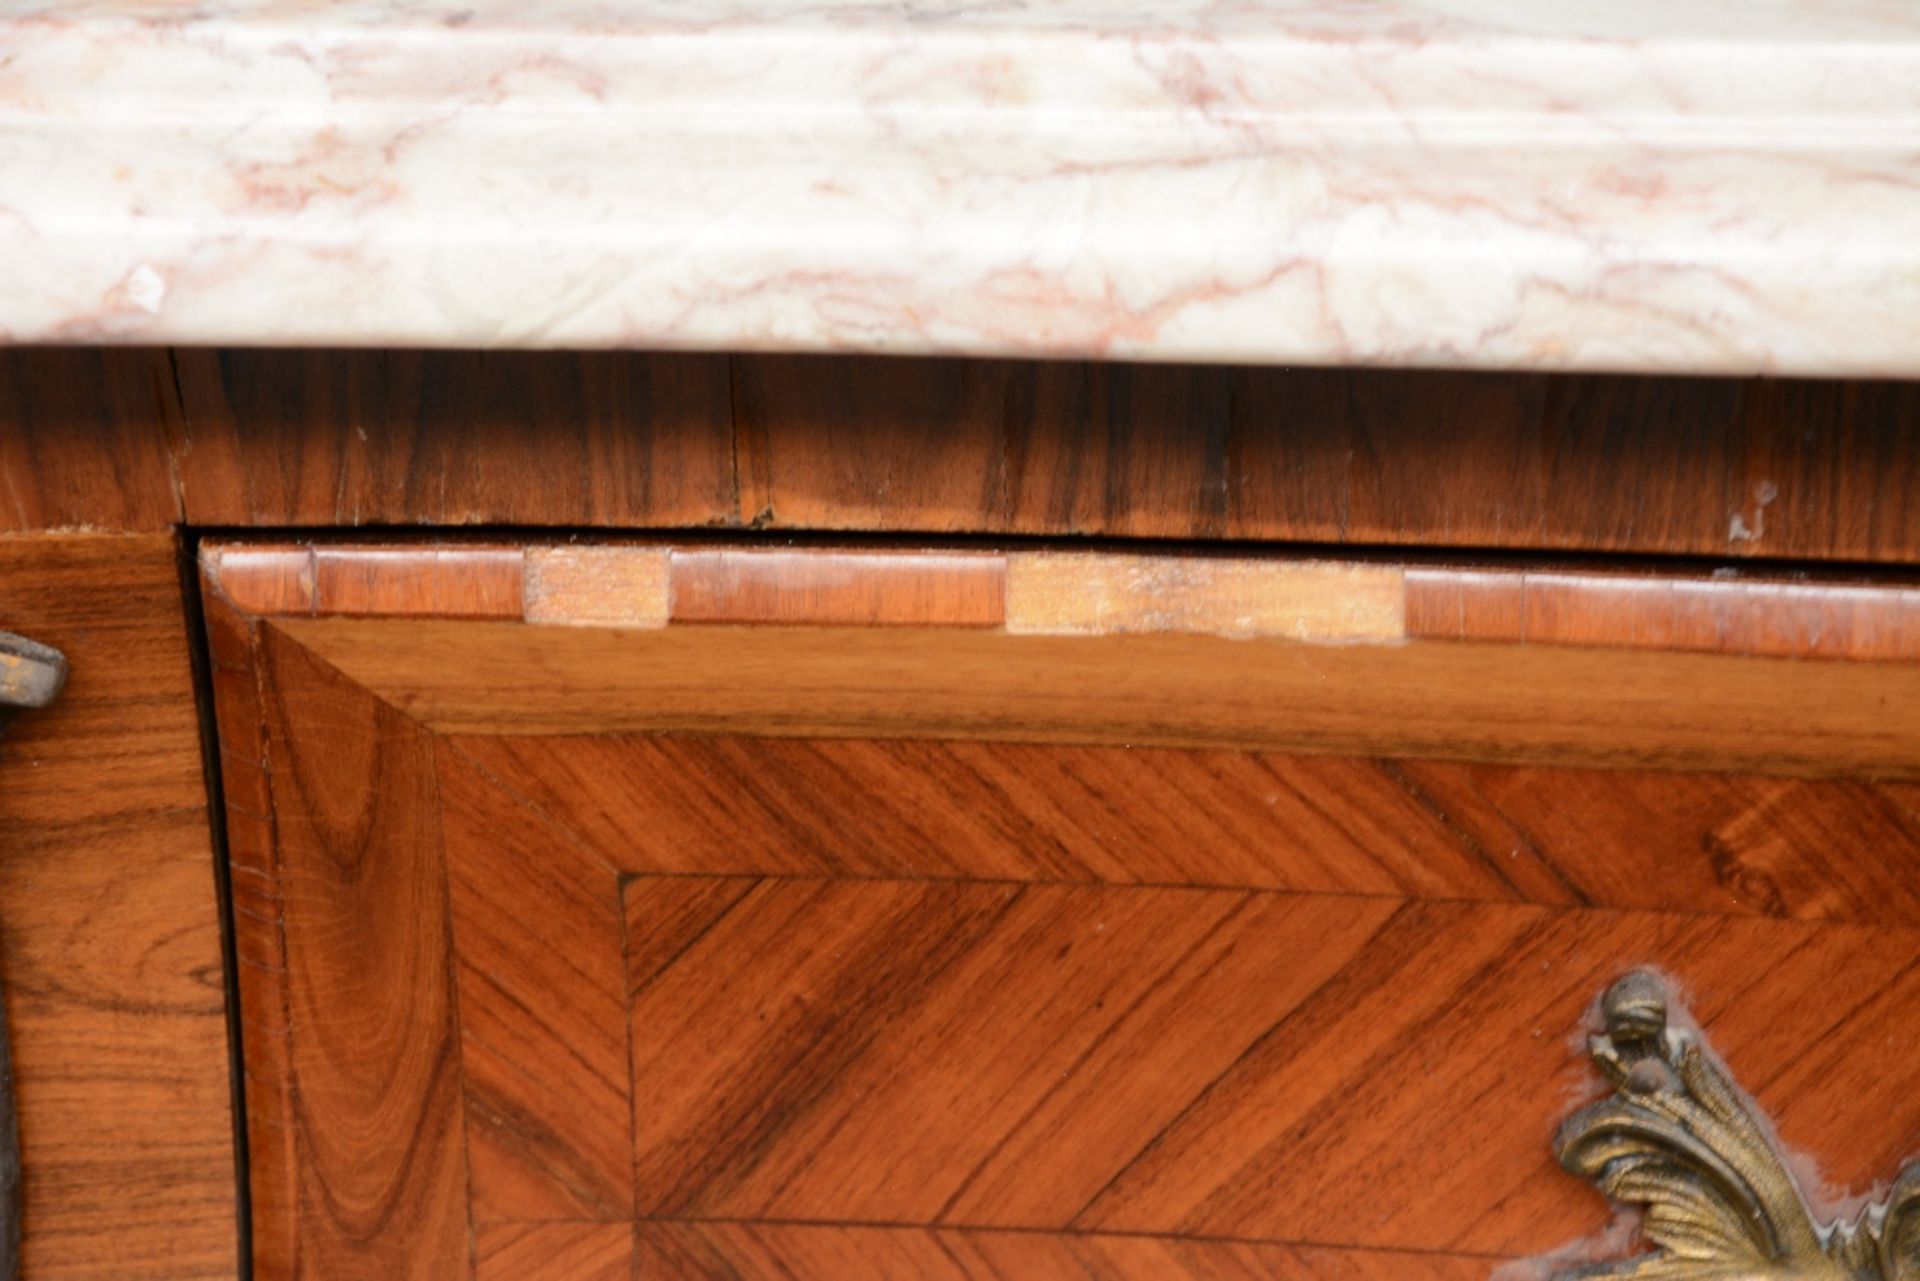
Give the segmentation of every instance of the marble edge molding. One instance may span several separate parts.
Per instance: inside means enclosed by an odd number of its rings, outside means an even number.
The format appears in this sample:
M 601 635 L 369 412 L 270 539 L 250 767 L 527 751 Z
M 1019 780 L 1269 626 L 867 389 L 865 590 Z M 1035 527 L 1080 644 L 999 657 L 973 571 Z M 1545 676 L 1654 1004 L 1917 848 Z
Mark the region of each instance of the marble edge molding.
M 1920 8 L 1887 0 L 1532 5 L 1524 0 L 1389 0 L 1377 5 L 1179 0 L 865 4 L 714 0 L 692 21 L 685 5 L 421 0 L 14 4 L 0 13 L 0 342 L 778 350 L 1454 367 L 1885 376 L 1920 375 Z

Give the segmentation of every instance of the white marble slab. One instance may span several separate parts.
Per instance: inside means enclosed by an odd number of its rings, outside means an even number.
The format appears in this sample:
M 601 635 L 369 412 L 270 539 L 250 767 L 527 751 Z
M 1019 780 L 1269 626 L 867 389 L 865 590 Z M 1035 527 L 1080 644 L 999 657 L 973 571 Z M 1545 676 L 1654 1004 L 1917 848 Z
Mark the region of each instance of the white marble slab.
M 898 0 L 633 0 L 0 0 L 0 336 L 4 341 L 708 348 L 1095 356 L 1139 359 L 1893 375 L 1920 374 L 1920 0 Z

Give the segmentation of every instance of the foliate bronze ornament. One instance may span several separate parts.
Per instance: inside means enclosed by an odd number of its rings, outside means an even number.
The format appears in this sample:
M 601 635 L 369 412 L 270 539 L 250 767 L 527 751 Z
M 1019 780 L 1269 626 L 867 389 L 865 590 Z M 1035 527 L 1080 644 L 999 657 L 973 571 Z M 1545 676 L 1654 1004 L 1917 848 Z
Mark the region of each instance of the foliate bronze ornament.
M 1595 1183 L 1612 1201 L 1643 1208 L 1639 1233 L 1654 1251 L 1621 1261 L 1564 1268 L 1553 1275 L 1558 1279 L 1617 1277 L 1650 1281 L 1920 1281 L 1920 1163 L 1906 1169 L 1884 1202 L 1870 1206 L 1849 1222 L 1819 1223 L 1790 1172 L 1768 1124 L 1694 1032 L 1670 1025 L 1666 986 L 1655 975 L 1635 971 L 1618 980 L 1603 997 L 1604 1032 L 1590 1039 L 1592 1059 L 1616 1090 L 1566 1120 L 1555 1139 L 1555 1152 L 1565 1169 Z

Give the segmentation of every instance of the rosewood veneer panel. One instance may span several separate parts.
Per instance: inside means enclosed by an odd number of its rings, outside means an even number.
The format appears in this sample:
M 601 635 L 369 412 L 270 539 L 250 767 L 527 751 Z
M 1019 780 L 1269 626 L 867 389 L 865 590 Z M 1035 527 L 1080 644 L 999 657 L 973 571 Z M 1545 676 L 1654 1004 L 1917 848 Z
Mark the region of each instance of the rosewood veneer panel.
M 693 1281 L 890 1281 L 904 1276 L 936 1281 L 1030 1281 L 1035 1278 L 1111 1278 L 1115 1281 L 1483 1281 L 1494 1262 L 1479 1258 L 1312 1247 L 1103 1235 L 768 1224 L 642 1224 L 638 1233 L 638 1275 L 684 1278 Z
M 737 521 L 726 357 L 612 353 L 226 350 L 181 350 L 175 354 L 184 411 L 174 450 L 186 520 L 201 525 L 503 524 L 696 527 Z
M 460 755 L 589 857 L 629 873 L 928 878 L 1202 885 L 1920 925 L 1920 790 L 1911 785 L 1697 773 L 1610 771 L 1264 753 L 939 741 L 599 735 L 576 737 L 452 737 Z M 472 800 L 478 831 L 513 831 L 495 805 Z
M 0 347 L 0 533 L 63 530 L 163 533 L 183 518 L 166 431 L 180 413 L 169 355 L 164 349 L 65 349 Z
M 179 402 L 159 379 L 178 489 L 160 468 L 141 489 L 136 518 L 250 526 L 510 523 L 611 528 L 730 526 L 785 529 L 1174 538 L 1920 562 L 1920 445 L 1910 428 L 1920 410 L 1920 384 L 1249 368 L 821 357 L 527 353 L 177 351 Z M 26 387 L 62 377 L 57 358 L 27 352 L 15 381 Z M 92 501 L 65 519 L 98 524 Z
M 438 760 L 459 1000 L 471 1214 L 477 1223 L 505 1220 L 629 1219 L 633 1212 L 630 1077 L 621 914 L 615 867 L 581 846 L 537 812 L 512 801 L 496 782 L 458 751 L 441 750 Z
M 467 1278 L 470 1274 L 458 1034 L 454 1014 L 448 899 L 430 734 L 306 651 L 214 601 L 210 616 L 230 791 L 237 961 L 246 1059 L 254 1270 L 262 1278 Z
M 937 533 L 1087 535 L 1920 563 L 1919 383 L 1701 379 L 678 354 L 235 350 L 125 351 L 18 349 L 0 367 L 0 524 L 16 529 L 158 530 L 175 523 L 251 527 L 506 524 L 641 529 L 716 526 Z
M 933 737 L 1025 742 L 1088 742 L 1546 761 L 1631 767 L 1758 770 L 1791 774 L 1920 777 L 1920 718 L 1901 713 L 1920 704 L 1920 664 L 1824 663 L 1669 652 L 1443 642 L 1345 646 L 1196 635 L 1016 635 L 978 629 L 844 628 L 542 628 L 423 619 L 285 618 L 270 624 L 437 732 L 538 734 L 608 732 L 760 733 L 800 737 Z
M 1341 572 L 1188 574 L 1196 598 L 1159 620 L 1096 576 L 1095 626 L 1076 634 L 1019 635 L 1014 625 L 925 626 L 983 598 L 945 591 L 978 571 L 941 552 L 782 553 L 735 576 L 671 548 L 569 551 L 551 584 L 526 572 L 553 553 L 471 544 L 455 558 L 286 547 L 207 555 L 232 828 L 255 1164 L 263 1277 L 666 1275 L 1054 1275 L 1477 1275 L 1595 1229 L 1607 1213 L 1588 1187 L 1555 1171 L 1547 1138 L 1593 1081 L 1576 1036 L 1597 991 L 1629 965 L 1664 968 L 1790 1145 L 1816 1154 L 1837 1185 L 1866 1188 L 1920 1138 L 1920 1055 L 1864 1052 L 1902 1039 L 1920 1005 L 1917 784 L 1897 781 L 1915 664 L 1904 656 L 1768 658 L 1618 641 L 1284 640 L 1262 633 L 1346 617 Z M 446 584 L 519 582 L 522 616 L 443 618 Z M 907 615 L 876 616 L 860 574 L 930 578 Z M 701 625 L 676 614 L 676 567 L 720 602 L 747 624 Z M 1715 772 L 1731 760 L 1774 769 L 1790 743 L 1823 779 Z M 1407 575 L 1391 565 L 1360 577 L 1387 600 Z M 317 573 L 324 557 L 354 570 L 346 597 Z M 807 625 L 853 602 L 864 627 Z M 1475 760 L 1409 759 L 1422 740 Z M 1763 738 L 1728 755 L 1730 725 Z
M 234 1130 L 216 876 L 176 545 L 170 535 L 0 536 L 0 624 L 61 648 L 74 665 L 68 686 L 54 706 L 16 720 L 0 743 L 0 941 L 23 1169 L 22 1277 L 52 1281 L 231 1281 L 238 1269 Z
M 586 1221 L 547 1221 L 488 1225 L 476 1229 L 474 1281 L 629 1281 L 699 1275 L 650 1258 L 643 1262 L 635 1260 L 634 1229 L 630 1224 Z
M 1101 364 L 749 356 L 734 359 L 742 457 L 753 459 L 747 510 L 771 527 L 993 532 L 1508 548 L 1912 561 L 1920 554 L 1920 442 L 1909 428 L 1920 413 L 1920 384 L 1142 366 Z
M 1764 974 L 1769 1006 L 1821 990 L 1824 974 L 1849 974 L 1849 997 L 1812 1016 L 1833 1037 L 1847 1039 L 1920 998 L 1920 932 L 1665 916 L 1191 889 L 868 881 L 756 880 L 720 887 L 697 878 L 638 878 L 626 886 L 628 946 L 662 928 L 667 940 L 631 965 L 637 1203 L 644 1218 L 955 1224 L 1522 1254 L 1540 1252 L 1589 1225 L 1590 1191 L 1555 1175 L 1545 1141 L 1583 1077 L 1564 1036 L 1607 976 L 1633 964 L 1661 965 L 1699 993 L 1702 1017 L 1713 1021 Z M 1820 1053 L 1827 1081 L 1729 1021 L 1718 1036 L 1790 1137 L 1831 1127 L 1835 1103 L 1884 1118 L 1846 1131 L 1835 1178 L 1892 1167 L 1920 1123 L 1920 1062 L 1848 1065 Z

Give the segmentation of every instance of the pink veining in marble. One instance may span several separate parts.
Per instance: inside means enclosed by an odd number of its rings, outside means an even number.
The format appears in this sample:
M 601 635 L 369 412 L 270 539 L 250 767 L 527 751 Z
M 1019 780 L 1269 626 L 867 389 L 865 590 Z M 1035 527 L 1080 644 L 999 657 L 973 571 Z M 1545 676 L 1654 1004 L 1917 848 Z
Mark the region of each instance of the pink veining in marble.
M 1270 0 L 978 0 L 824 1 L 354 0 L 0 0 L 0 338 L 5 341 L 709 348 L 1098 356 L 1178 360 L 1910 375 L 1920 372 L 1920 8 L 1904 0 Z

